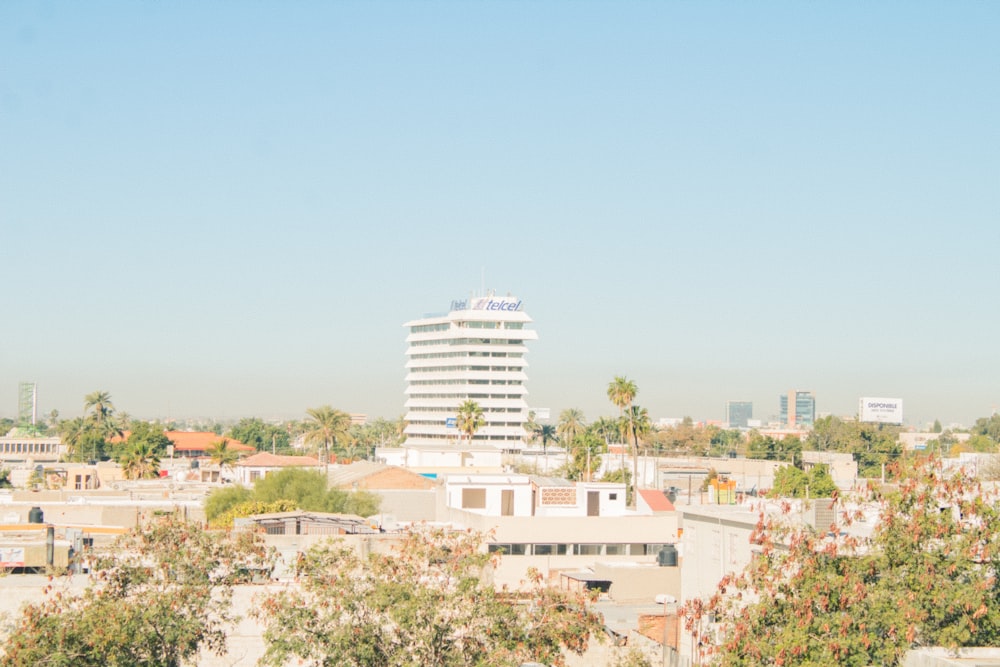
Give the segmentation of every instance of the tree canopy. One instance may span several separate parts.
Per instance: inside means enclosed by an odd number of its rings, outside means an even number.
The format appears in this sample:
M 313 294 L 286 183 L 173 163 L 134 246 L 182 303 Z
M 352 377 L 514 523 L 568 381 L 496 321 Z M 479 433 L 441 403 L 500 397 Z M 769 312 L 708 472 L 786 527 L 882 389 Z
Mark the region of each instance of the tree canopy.
M 482 535 L 431 530 L 411 532 L 392 553 L 373 553 L 366 558 L 336 542 L 311 549 L 299 562 L 300 589 L 280 591 L 265 600 L 256 614 L 266 623 L 267 650 L 260 664 L 278 667 L 297 661 L 327 667 L 514 666 L 534 660 L 548 665 L 564 665 L 563 649 L 580 653 L 586 649 L 591 634 L 599 628 L 598 618 L 586 609 L 584 601 L 543 585 L 536 572 L 519 594 L 496 590 L 488 578 L 493 556 L 482 551 Z
M 870 489 L 862 500 L 878 505 L 880 518 L 869 538 L 849 534 L 852 523 L 863 516 L 858 512 L 846 512 L 846 533 L 831 535 L 763 519 L 751 540 L 760 552 L 743 574 L 724 578 L 715 597 L 706 601 L 694 601 L 684 610 L 688 627 L 722 666 L 756 667 L 766 665 L 844 665 L 860 667 L 897 664 L 904 651 L 917 646 L 995 646 L 1000 639 L 1000 586 L 996 585 L 1000 560 L 1000 517 L 996 492 L 981 487 L 963 473 L 945 474 L 939 459 L 927 458 L 900 474 L 898 486 Z M 724 640 L 714 648 L 707 635 L 707 620 L 712 617 L 723 626 Z
M 221 527 L 231 525 L 234 516 L 246 516 L 250 514 L 299 509 L 309 511 L 355 514 L 366 518 L 379 512 L 380 498 L 375 494 L 364 490 L 350 491 L 328 488 L 327 476 L 322 471 L 290 468 L 268 474 L 255 482 L 253 489 L 237 486 L 219 489 L 210 494 L 205 502 L 206 517 L 212 525 Z
M 255 572 L 271 570 L 271 555 L 251 533 L 231 534 L 205 531 L 199 526 L 168 517 L 130 532 L 109 549 L 95 554 L 91 585 L 79 595 L 56 589 L 42 602 L 27 605 L 0 651 L 0 667 L 132 667 L 139 664 L 151 667 L 180 667 L 204 649 L 220 655 L 225 651 L 227 624 L 234 620 L 230 606 L 232 585 L 249 579 Z

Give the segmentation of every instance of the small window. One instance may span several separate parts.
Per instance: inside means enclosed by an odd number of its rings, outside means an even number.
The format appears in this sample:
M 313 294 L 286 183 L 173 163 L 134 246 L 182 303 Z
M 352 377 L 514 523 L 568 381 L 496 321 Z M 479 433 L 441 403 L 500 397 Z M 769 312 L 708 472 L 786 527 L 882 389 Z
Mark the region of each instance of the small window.
M 485 509 L 486 505 L 486 489 L 482 488 L 468 488 L 462 490 L 462 508 L 467 509 Z
M 617 500 L 617 493 L 610 493 L 609 496 L 609 500 Z

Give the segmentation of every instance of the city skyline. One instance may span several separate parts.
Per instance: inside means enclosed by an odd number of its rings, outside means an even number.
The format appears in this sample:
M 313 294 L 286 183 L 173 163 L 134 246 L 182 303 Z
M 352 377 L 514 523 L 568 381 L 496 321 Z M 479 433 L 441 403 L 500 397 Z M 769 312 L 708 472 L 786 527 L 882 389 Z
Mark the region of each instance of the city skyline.
M 526 357 L 530 406 L 583 409 L 589 419 L 617 413 L 605 390 L 616 374 L 632 378 L 651 416 L 723 420 L 726 400 L 752 400 L 756 419 L 777 416 L 779 397 L 793 387 L 815 392 L 817 414 L 853 415 L 860 396 L 901 397 L 907 425 L 970 423 L 1000 406 L 996 249 L 1000 244 L 1000 92 L 993 79 L 1000 60 L 1000 6 L 980 3 L 863 6 L 681 3 L 330 3 L 223 5 L 14 3 L 0 5 L 0 269 L 7 315 L 0 341 L 0 416 L 16 416 L 18 381 L 38 383 L 40 413 L 81 414 L 86 393 L 108 390 L 119 409 L 140 417 L 304 417 L 306 408 L 327 404 L 346 411 L 393 418 L 405 412 L 405 323 L 486 287 L 521 297 L 539 335 Z

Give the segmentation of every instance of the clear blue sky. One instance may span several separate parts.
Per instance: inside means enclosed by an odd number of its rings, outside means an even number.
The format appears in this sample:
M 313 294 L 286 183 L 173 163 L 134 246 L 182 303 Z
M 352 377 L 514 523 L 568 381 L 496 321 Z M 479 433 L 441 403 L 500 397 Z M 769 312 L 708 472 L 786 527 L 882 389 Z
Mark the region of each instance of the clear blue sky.
M 604 392 L 615 374 L 633 378 L 651 415 L 721 419 L 726 399 L 753 400 L 756 418 L 777 414 L 779 393 L 795 388 L 815 390 L 819 411 L 850 415 L 860 396 L 903 397 L 907 421 L 971 422 L 1000 404 L 1000 2 L 762 3 L 712 2 L 7 2 L 0 3 L 0 273 L 4 293 L 0 357 L 0 416 L 16 415 L 18 381 L 38 382 L 41 409 L 80 415 L 84 394 L 100 388 L 133 416 L 294 417 L 319 404 L 393 418 L 403 413 L 405 321 L 438 310 L 482 285 L 521 296 L 541 338 L 529 352 L 531 404 L 553 410 L 581 407 L 589 418 L 614 412 Z

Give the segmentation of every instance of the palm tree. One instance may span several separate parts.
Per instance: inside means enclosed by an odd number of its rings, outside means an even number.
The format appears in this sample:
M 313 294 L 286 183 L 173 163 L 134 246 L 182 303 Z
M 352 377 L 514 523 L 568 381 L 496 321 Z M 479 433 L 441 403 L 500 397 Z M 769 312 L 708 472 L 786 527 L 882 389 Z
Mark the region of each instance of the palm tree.
M 90 418 L 98 427 L 99 432 L 106 437 L 110 437 L 116 433 L 120 434 L 120 430 L 115 422 L 113 418 L 115 411 L 109 392 L 103 391 L 95 391 L 85 396 L 85 412 L 92 411 Z
M 577 435 L 581 434 L 586 428 L 586 424 L 584 415 L 582 411 L 576 408 L 569 408 L 563 410 L 560 414 L 557 431 L 561 439 L 566 443 L 572 444 Z
M 138 440 L 121 457 L 120 462 L 126 479 L 150 479 L 159 477 L 159 469 L 160 459 L 155 447 L 146 440 Z
M 540 424 L 538 430 L 538 436 L 541 440 L 543 448 L 543 455 L 547 455 L 547 446 L 548 442 L 556 440 L 558 435 L 556 426 L 549 424 Z
M 567 454 L 577 446 L 576 440 L 578 435 L 582 434 L 586 429 L 586 424 L 584 415 L 582 411 L 576 408 L 566 408 L 560 414 L 556 427 L 556 431 L 563 446 Z
M 219 466 L 220 472 L 231 467 L 239 458 L 239 452 L 229 447 L 229 440 L 225 438 L 212 443 L 206 451 L 213 463 Z
M 470 444 L 475 433 L 486 424 L 483 411 L 479 404 L 475 401 L 470 399 L 465 401 L 459 406 L 456 417 L 456 425 L 460 432 L 464 434 L 467 440 Z
M 311 408 L 306 411 L 311 421 L 305 422 L 305 442 L 310 445 L 316 445 L 318 450 L 322 445 L 321 456 L 324 463 L 328 463 L 330 450 L 340 444 L 346 446 L 350 439 L 351 418 L 349 414 L 326 405 L 318 408 Z
M 616 376 L 608 386 L 607 393 L 609 400 L 618 407 L 620 416 L 625 410 L 625 418 L 623 422 L 623 427 L 627 424 L 626 434 L 631 432 L 635 438 L 633 423 L 633 416 L 630 409 L 633 401 L 638 392 L 637 386 L 625 376 Z M 636 440 L 633 446 L 633 474 L 632 478 L 633 490 L 631 507 L 635 507 L 637 476 L 638 445 Z
M 648 414 L 648 410 L 638 405 L 631 405 L 628 410 L 627 419 L 635 447 L 636 458 L 638 454 L 638 444 L 640 439 L 645 440 L 646 436 L 653 430 L 653 426 Z M 644 463 L 644 475 L 646 470 Z

